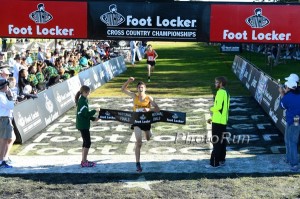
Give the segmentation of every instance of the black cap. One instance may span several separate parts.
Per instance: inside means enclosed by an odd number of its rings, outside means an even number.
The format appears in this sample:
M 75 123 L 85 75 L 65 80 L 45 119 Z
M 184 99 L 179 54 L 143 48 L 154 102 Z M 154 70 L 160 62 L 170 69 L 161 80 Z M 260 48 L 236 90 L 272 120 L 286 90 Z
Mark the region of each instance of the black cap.
M 21 58 L 19 54 L 17 54 L 14 59 L 17 60 L 21 60 Z
M 8 82 L 6 79 L 1 78 L 0 81 L 0 89 L 2 89 L 6 84 L 7 86 Z

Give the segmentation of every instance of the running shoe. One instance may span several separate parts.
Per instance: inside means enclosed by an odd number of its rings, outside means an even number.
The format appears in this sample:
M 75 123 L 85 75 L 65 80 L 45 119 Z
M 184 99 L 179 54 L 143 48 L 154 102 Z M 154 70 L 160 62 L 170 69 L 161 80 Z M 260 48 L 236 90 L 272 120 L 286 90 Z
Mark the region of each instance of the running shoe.
M 0 166 L 0 168 L 12 168 L 14 167 L 6 163 L 6 161 L 3 161 Z
M 136 166 L 136 171 L 140 173 L 141 171 L 142 173 L 142 168 L 140 163 L 137 163 Z
M 6 163 L 11 164 L 14 162 L 8 157 L 7 160 L 5 160 Z
M 293 172 L 297 172 L 299 169 L 297 165 L 293 166 L 291 166 L 291 171 Z
M 81 167 L 95 167 L 96 165 L 96 163 L 95 162 L 85 161 L 86 162 L 81 162 Z
M 281 163 L 290 164 L 290 162 L 286 159 L 288 158 L 283 158 L 282 160 L 281 158 Z
M 205 165 L 205 168 L 210 169 L 216 169 L 222 167 L 220 165 L 216 166 L 213 166 L 209 164 L 210 165 Z
M 219 162 L 220 166 L 225 166 L 225 164 L 226 166 L 225 161 L 221 161 Z

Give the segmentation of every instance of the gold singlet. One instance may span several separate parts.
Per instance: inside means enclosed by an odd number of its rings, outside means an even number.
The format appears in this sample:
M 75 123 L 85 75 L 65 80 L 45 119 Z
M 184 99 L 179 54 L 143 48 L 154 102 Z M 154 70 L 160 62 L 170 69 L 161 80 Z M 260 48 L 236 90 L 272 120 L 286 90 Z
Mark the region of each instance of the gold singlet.
M 134 103 L 133 101 L 134 105 L 133 110 L 135 112 L 142 112 L 142 109 L 146 108 L 150 108 L 151 107 L 150 103 L 150 99 L 147 95 L 143 101 L 139 101 L 139 97 L 137 94 L 134 99 Z

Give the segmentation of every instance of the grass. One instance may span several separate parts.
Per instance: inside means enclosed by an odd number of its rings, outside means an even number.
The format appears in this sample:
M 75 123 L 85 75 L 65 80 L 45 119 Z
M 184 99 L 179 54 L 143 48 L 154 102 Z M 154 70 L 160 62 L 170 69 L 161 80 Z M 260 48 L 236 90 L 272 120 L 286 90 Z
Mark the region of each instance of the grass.
M 271 67 L 267 65 L 267 56 L 260 53 L 246 52 L 244 52 L 240 54 L 242 56 L 259 68 L 274 79 L 275 80 L 276 80 L 280 79 L 283 84 L 284 80 L 285 82 L 284 77 L 288 77 L 290 73 L 295 73 L 299 75 L 300 75 L 300 61 L 298 60 L 291 59 L 285 60 L 280 60 L 278 65 L 276 66 Z
M 234 54 L 225 55 L 219 52 L 218 47 L 206 46 L 202 43 L 192 43 L 184 42 L 180 43 L 172 42 L 151 42 L 154 48 L 157 52 L 159 56 L 157 62 L 154 73 L 151 78 L 151 83 L 147 83 L 148 87 L 148 93 L 157 97 L 194 97 L 211 95 L 214 90 L 214 77 L 222 75 L 228 77 L 230 83 L 228 87 L 229 91 L 232 95 L 249 95 L 248 91 L 241 85 L 239 81 L 231 71 L 231 66 L 234 58 Z M 146 61 L 143 59 L 134 68 L 129 65 L 127 71 L 123 74 L 109 82 L 92 93 L 91 97 L 125 96 L 120 91 L 122 84 L 131 76 L 135 77 L 137 81 L 147 81 Z M 134 91 L 135 87 L 135 83 L 130 87 Z
M 148 191 L 138 187 L 130 188 L 124 188 L 125 183 L 120 180 L 133 180 L 138 179 L 139 175 L 109 174 L 102 173 L 98 174 L 52 174 L 20 175 L 0 175 L 0 198 L 125 198 L 300 198 L 300 173 L 292 174 L 288 173 L 274 174 L 258 174 L 258 173 L 239 175 L 231 173 L 221 175 L 196 173 L 162 174 L 143 174 L 146 180 L 156 182 L 149 185 L 152 190 Z M 232 96 L 251 96 L 231 71 L 231 67 L 235 54 L 224 54 L 219 52 L 218 46 L 208 46 L 201 43 L 151 42 L 159 55 L 157 66 L 152 78 L 152 82 L 147 84 L 149 94 L 156 98 L 193 98 L 211 95 L 215 92 L 213 85 L 215 77 L 221 75 L 227 76 L 229 80 L 228 89 Z M 91 97 L 97 98 L 108 97 L 126 97 L 119 89 L 129 76 L 137 77 L 135 79 L 146 81 L 147 75 L 145 59 L 134 68 L 128 65 L 128 70 L 123 74 L 115 78 L 92 93 Z M 300 61 L 289 60 L 284 64 L 282 63 L 271 69 L 266 66 L 266 57 L 262 54 L 243 52 L 241 55 L 263 70 L 275 79 L 282 79 L 292 72 L 300 74 Z M 71 136 L 80 136 L 74 132 L 70 132 Z M 135 84 L 130 88 L 134 90 Z M 75 142 L 76 147 L 80 146 Z M 119 149 L 123 151 L 124 147 Z
M 250 96 L 250 93 L 244 87 L 236 76 L 232 73 L 231 68 L 235 54 L 231 53 L 224 54 L 219 51 L 219 46 L 209 46 L 203 43 L 179 42 L 150 42 L 159 55 L 155 71 L 152 76 L 152 82 L 148 84 L 148 93 L 157 97 L 194 97 L 211 95 L 215 91 L 213 83 L 216 76 L 226 76 L 229 81 L 227 88 L 232 96 Z M 122 97 L 125 95 L 120 92 L 121 85 L 131 76 L 135 77 L 137 81 L 147 81 L 146 61 L 143 59 L 133 69 L 128 63 L 128 68 L 126 72 L 96 90 L 92 93 L 91 97 Z M 239 54 L 276 80 L 280 78 L 283 82 L 285 77 L 292 73 L 300 74 L 300 61 L 294 60 L 286 60 L 286 63 L 281 63 L 275 67 L 270 68 L 267 64 L 267 59 L 265 55 L 251 52 L 243 52 Z M 132 84 L 131 90 L 135 90 L 135 84 Z
M 34 175 L 10 176 L 8 177 L 4 176 L 0 177 L 0 184 L 1 188 L 0 193 L 1 198 L 20 198 L 24 199 L 31 198 L 239 198 L 300 198 L 300 193 L 299 188 L 300 184 L 299 175 L 278 176 L 262 175 L 257 174 L 249 175 L 237 175 L 233 174 L 229 175 L 191 174 L 161 174 L 145 174 L 145 179 L 151 182 L 151 190 L 146 191 L 143 189 L 136 187 L 129 189 L 124 187 L 125 183 L 121 181 L 119 174 L 94 174 L 91 176 L 84 174 L 72 175 L 74 174 L 45 174 L 42 176 Z M 126 175 L 122 174 L 123 179 L 137 179 L 139 175 Z

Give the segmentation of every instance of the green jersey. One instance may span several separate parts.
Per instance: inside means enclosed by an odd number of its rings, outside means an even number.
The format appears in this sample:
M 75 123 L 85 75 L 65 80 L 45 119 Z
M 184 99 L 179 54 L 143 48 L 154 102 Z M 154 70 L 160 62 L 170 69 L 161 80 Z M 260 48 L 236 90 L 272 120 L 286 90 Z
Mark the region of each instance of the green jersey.
M 219 89 L 216 94 L 214 102 L 214 106 L 210 108 L 210 112 L 211 110 L 213 114 L 212 117 L 212 122 L 214 123 L 226 125 L 228 120 L 229 114 L 230 96 L 226 90 L 224 89 Z
M 94 121 L 96 119 L 94 116 L 96 112 L 96 110 L 89 110 L 88 100 L 84 96 L 80 96 L 79 100 L 78 100 L 76 116 L 76 128 L 79 129 L 89 129 L 90 127 L 90 120 Z

